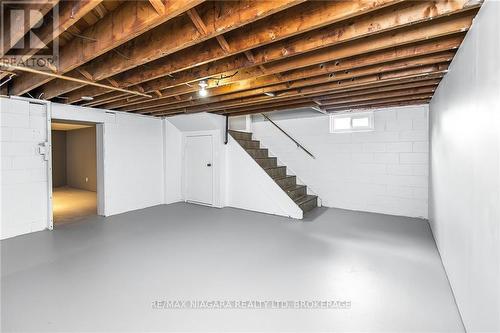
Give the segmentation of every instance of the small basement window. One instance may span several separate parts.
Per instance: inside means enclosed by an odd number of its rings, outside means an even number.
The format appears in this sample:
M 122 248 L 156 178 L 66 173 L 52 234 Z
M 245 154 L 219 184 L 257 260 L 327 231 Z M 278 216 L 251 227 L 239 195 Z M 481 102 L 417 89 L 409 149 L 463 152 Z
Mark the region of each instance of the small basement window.
M 369 112 L 336 114 L 330 114 L 330 133 L 341 133 L 350 132 L 369 131 L 374 130 L 374 118 L 373 111 Z

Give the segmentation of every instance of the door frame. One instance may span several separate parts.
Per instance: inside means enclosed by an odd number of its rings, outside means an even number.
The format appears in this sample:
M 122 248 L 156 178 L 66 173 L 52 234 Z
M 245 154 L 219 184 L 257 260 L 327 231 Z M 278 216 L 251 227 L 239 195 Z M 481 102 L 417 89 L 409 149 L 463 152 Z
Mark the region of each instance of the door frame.
M 182 133 L 182 162 L 181 183 L 182 199 L 183 201 L 212 207 L 222 208 L 221 183 L 222 179 L 221 174 L 224 169 L 224 162 L 220 151 L 220 147 L 221 134 L 219 130 L 209 130 L 205 131 L 191 131 Z M 196 137 L 198 136 L 210 136 L 212 141 L 212 204 L 206 204 L 198 202 L 194 202 L 187 200 L 186 173 L 187 175 L 186 153 L 187 137 Z
M 104 143 L 105 139 L 105 127 L 103 123 L 95 123 L 96 133 L 96 171 L 97 209 L 97 215 L 102 216 L 106 216 L 105 188 L 104 165 L 105 147 Z
M 214 169 L 215 165 L 214 160 L 214 139 L 212 134 L 198 134 L 196 135 L 188 134 L 183 137 L 183 166 L 182 170 L 183 174 L 182 181 L 182 188 L 184 201 L 186 202 L 208 206 L 213 206 L 215 201 L 215 196 Z M 212 162 L 211 160 L 212 168 L 211 166 L 212 186 L 212 190 L 211 203 L 207 203 L 196 201 L 189 200 L 187 197 L 187 171 L 188 165 L 186 160 L 187 158 L 187 143 L 189 138 L 193 138 L 196 137 L 205 137 L 210 138 L 211 144 L 211 156 Z
M 104 143 L 105 137 L 104 135 L 105 127 L 103 123 L 88 121 L 81 121 L 77 120 L 53 118 L 54 122 L 77 123 L 83 123 L 95 125 L 96 135 L 96 183 L 97 215 L 101 216 L 105 216 L 105 195 L 104 158 L 105 154 Z M 49 131 L 50 139 L 49 143 L 50 147 L 50 162 L 49 169 L 50 179 L 49 183 L 50 205 L 50 223 L 52 227 L 50 230 L 53 230 L 53 216 L 52 207 L 53 203 L 52 186 L 52 150 L 51 127 L 51 122 L 50 124 Z

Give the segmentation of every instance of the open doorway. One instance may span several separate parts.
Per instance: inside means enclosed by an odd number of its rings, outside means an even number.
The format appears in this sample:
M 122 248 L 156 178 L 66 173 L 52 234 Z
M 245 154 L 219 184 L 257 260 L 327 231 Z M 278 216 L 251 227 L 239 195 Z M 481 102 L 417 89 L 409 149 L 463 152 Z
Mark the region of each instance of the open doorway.
M 54 225 L 78 221 L 87 216 L 96 215 L 98 206 L 97 185 L 97 178 L 96 125 L 89 123 L 76 123 L 53 121 L 51 126 L 52 154 L 52 204 Z

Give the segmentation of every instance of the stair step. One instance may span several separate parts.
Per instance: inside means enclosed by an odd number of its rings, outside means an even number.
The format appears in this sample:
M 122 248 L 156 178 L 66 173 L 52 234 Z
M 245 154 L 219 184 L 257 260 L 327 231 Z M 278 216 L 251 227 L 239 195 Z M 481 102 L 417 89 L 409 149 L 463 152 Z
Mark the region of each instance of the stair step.
M 252 133 L 229 130 L 228 132 L 230 133 L 232 137 L 238 140 L 252 140 Z
M 305 195 L 294 200 L 296 203 L 302 210 L 305 213 L 317 207 L 317 196 L 313 195 Z
M 263 148 L 259 149 L 244 149 L 254 158 L 265 158 L 269 157 L 268 154 L 268 149 L 264 149 Z
M 236 139 L 237 141 L 243 148 L 248 149 L 259 149 L 260 147 L 260 141 L 254 140 L 246 140 Z
M 231 130 L 229 133 L 240 145 L 266 172 L 276 183 L 300 208 L 305 213 L 311 211 L 318 205 L 318 197 L 314 195 L 307 195 L 307 186 L 303 185 L 298 185 L 296 182 L 296 176 L 291 175 L 287 175 L 287 171 L 286 166 L 277 166 L 277 157 L 270 157 L 267 148 L 260 148 L 260 141 L 256 140 L 252 140 L 252 133 L 236 131 Z
M 278 166 L 276 167 L 268 168 L 264 168 L 264 169 L 268 174 L 271 178 L 281 178 L 286 176 L 286 166 Z
M 290 187 L 285 189 L 285 190 L 289 197 L 293 200 L 307 195 L 307 186 L 303 185 L 297 185 Z
M 285 189 L 296 185 L 296 176 L 287 175 L 287 176 L 280 178 L 276 178 L 274 179 L 277 184 L 283 189 Z
M 275 157 L 269 157 L 265 158 L 255 158 L 255 160 L 260 166 L 264 168 L 269 167 L 276 167 L 277 165 L 277 158 Z

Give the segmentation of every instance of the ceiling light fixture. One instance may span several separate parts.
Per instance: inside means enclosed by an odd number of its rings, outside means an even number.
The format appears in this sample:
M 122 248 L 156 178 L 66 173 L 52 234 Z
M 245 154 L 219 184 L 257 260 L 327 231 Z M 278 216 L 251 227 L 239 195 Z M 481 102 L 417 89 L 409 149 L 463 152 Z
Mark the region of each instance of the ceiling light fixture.
M 206 87 L 207 89 L 208 84 L 205 80 L 201 80 L 198 84 L 200 87 L 199 94 L 202 98 L 203 97 L 207 96 L 208 93 Z
M 270 97 L 274 97 L 277 95 L 275 93 L 271 92 L 265 92 L 264 94 Z
M 86 101 L 92 101 L 95 99 L 91 96 L 81 96 L 81 100 Z
M 208 92 L 207 90 L 202 88 L 201 90 L 200 88 L 199 95 L 202 97 L 206 97 L 208 93 Z

